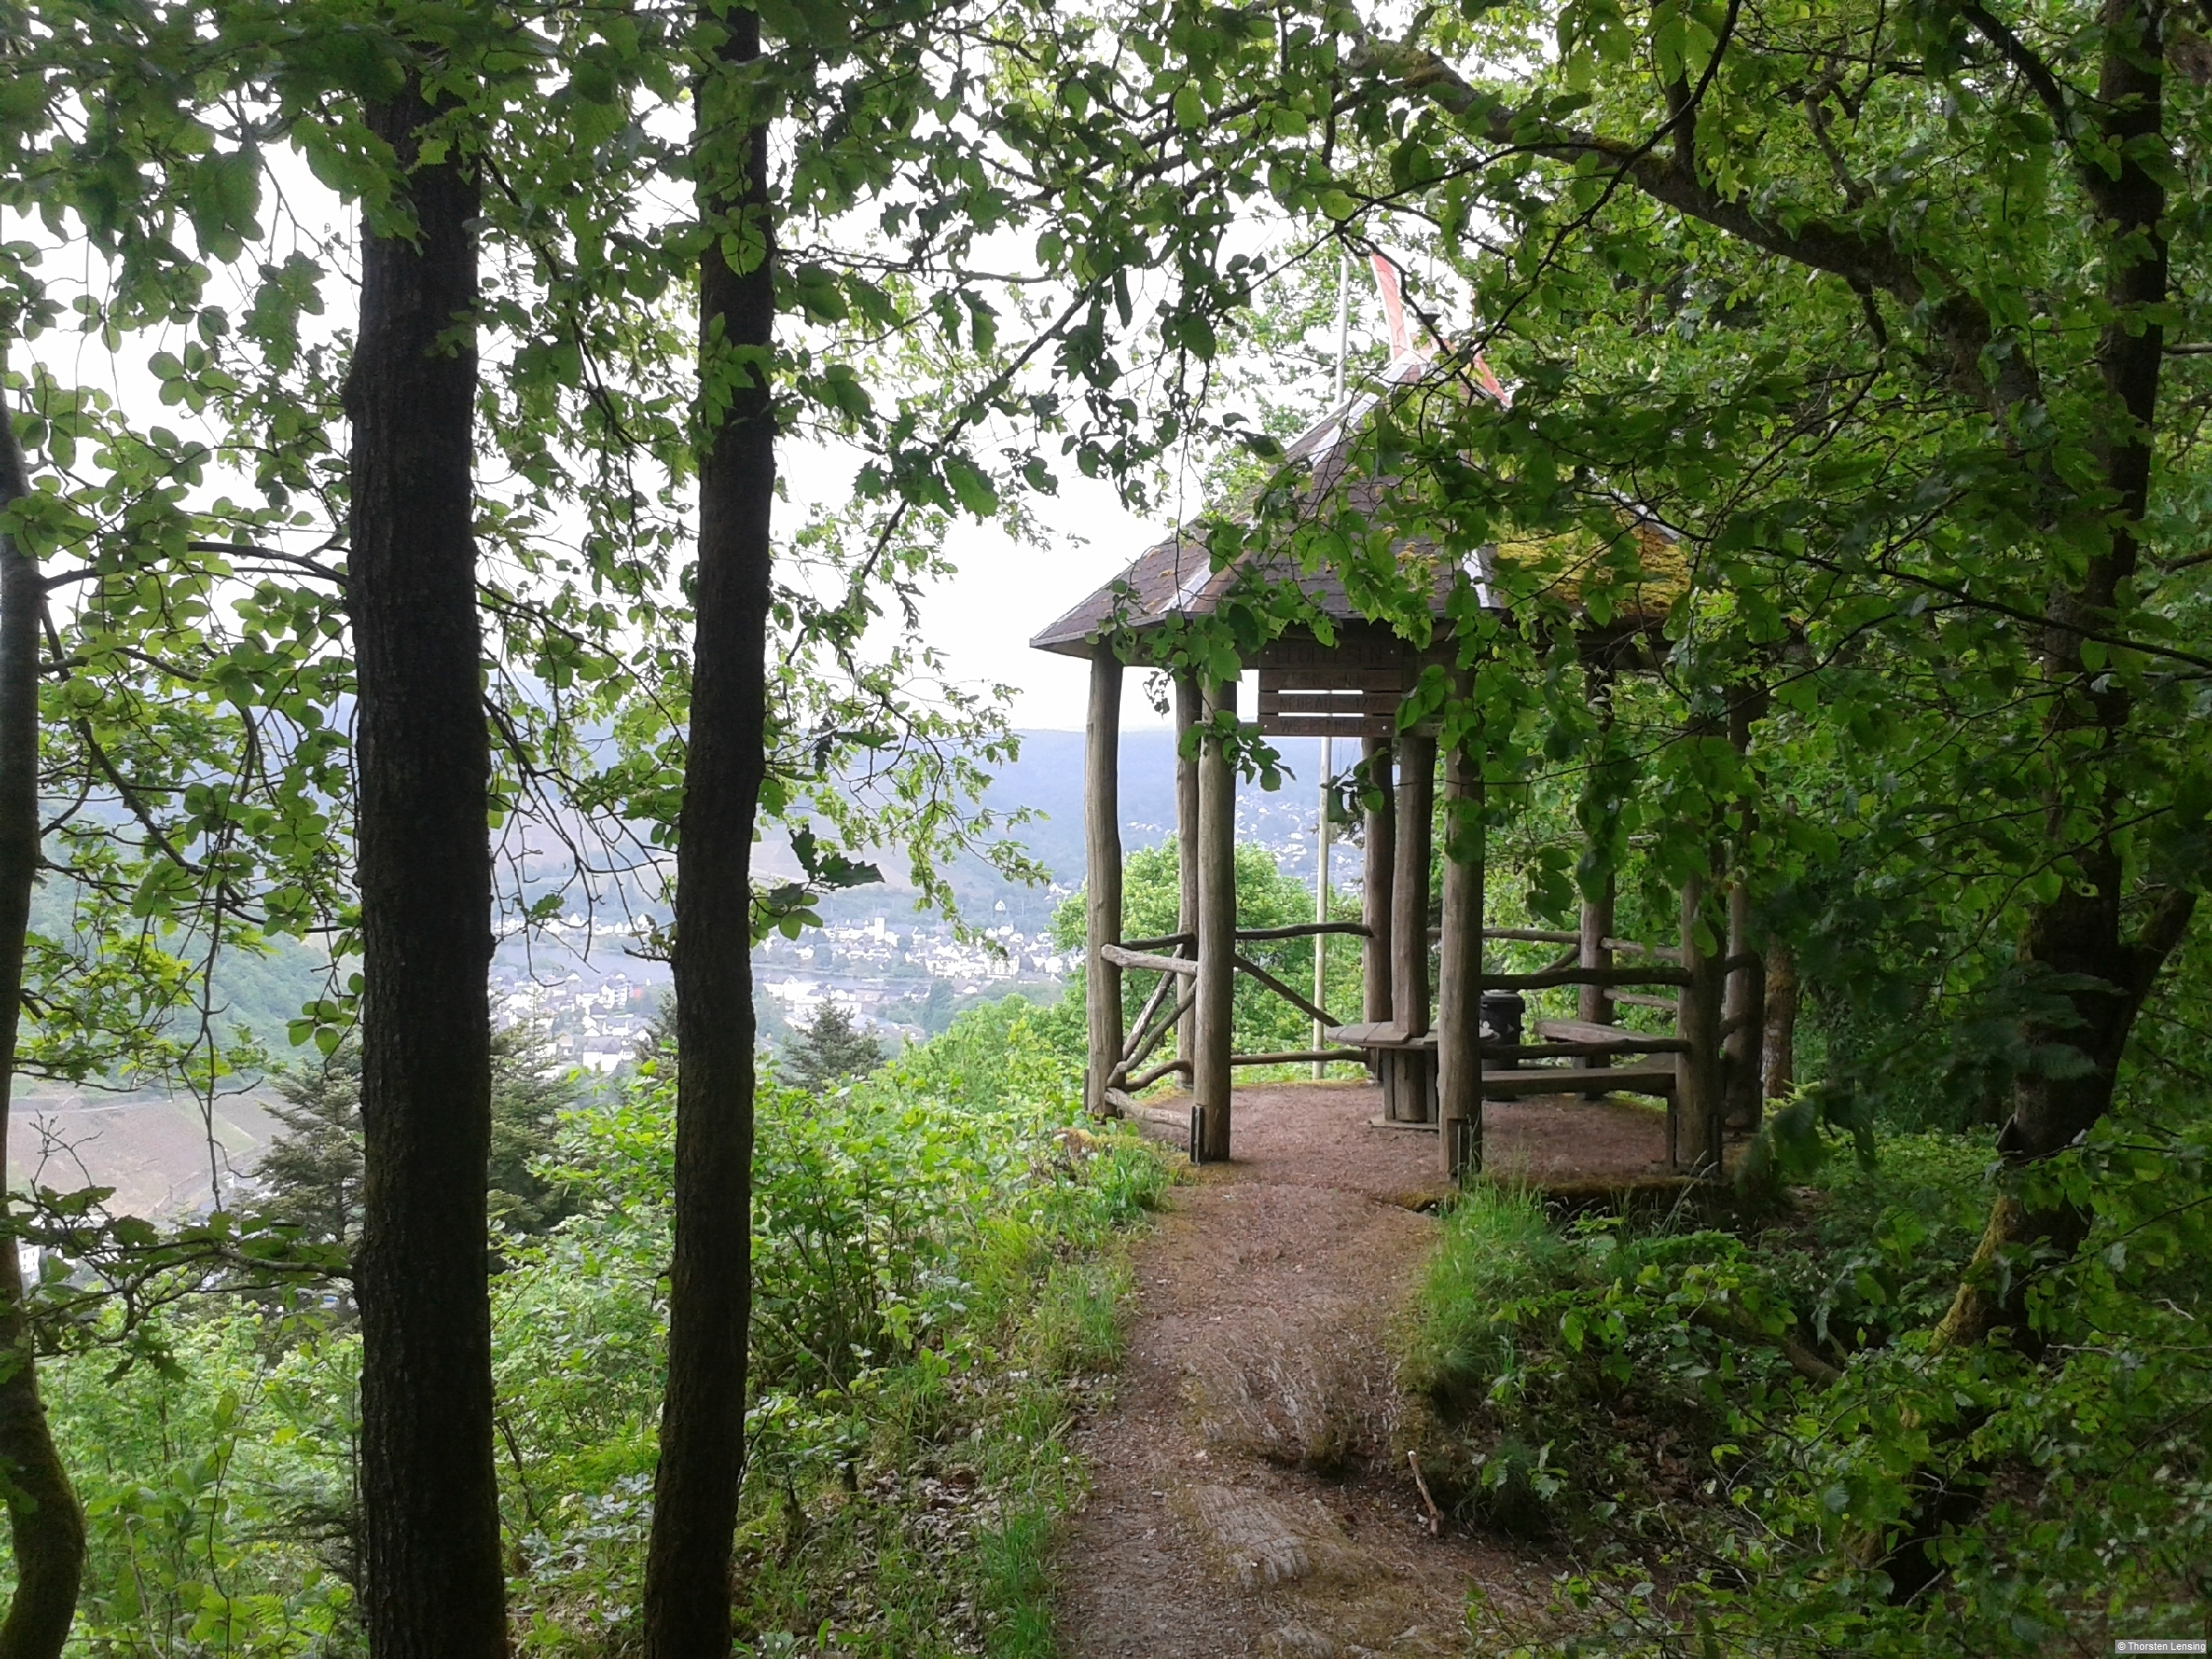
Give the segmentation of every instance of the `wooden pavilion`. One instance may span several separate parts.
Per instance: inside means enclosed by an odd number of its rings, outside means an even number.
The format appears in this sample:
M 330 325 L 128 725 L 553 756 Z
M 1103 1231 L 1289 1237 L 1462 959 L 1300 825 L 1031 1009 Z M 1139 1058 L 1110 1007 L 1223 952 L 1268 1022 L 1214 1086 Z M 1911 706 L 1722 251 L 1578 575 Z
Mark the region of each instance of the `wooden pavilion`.
M 1702 1172 L 1719 1165 L 1726 1114 L 1757 1123 L 1763 1003 L 1762 959 L 1747 946 L 1748 908 L 1740 882 L 1730 894 L 1728 952 L 1719 959 L 1699 948 L 1701 883 L 1684 892 L 1679 943 L 1656 947 L 1613 938 L 1610 895 L 1585 903 L 1577 933 L 1486 929 L 1482 853 L 1445 859 L 1440 915 L 1430 888 L 1440 753 L 1436 724 L 1404 719 L 1406 700 L 1427 665 L 1453 664 L 1447 603 L 1466 588 L 1489 609 L 1500 547 L 1453 557 L 1429 547 L 1401 546 L 1401 569 L 1426 584 L 1437 637 L 1424 649 L 1359 613 L 1335 577 L 1253 554 L 1217 571 L 1203 543 L 1182 533 L 1147 550 L 1116 577 L 1034 637 L 1031 646 L 1090 662 L 1086 765 L 1088 1104 L 1099 1115 L 1118 1115 L 1141 1088 L 1179 1072 L 1192 1090 L 1190 1156 L 1201 1162 L 1230 1157 L 1234 1067 L 1334 1059 L 1364 1060 L 1382 1084 L 1387 1121 L 1436 1126 L 1441 1173 L 1453 1180 L 1481 1167 L 1484 1100 L 1622 1091 L 1665 1098 L 1669 1167 Z M 1155 662 L 1174 620 L 1211 614 L 1243 585 L 1296 581 L 1335 637 L 1326 645 L 1308 628 L 1276 637 L 1241 663 L 1257 673 L 1259 733 L 1358 740 L 1371 790 L 1365 818 L 1362 920 L 1255 930 L 1239 928 L 1235 886 L 1235 777 L 1228 747 L 1215 735 L 1178 743 L 1176 805 L 1181 890 L 1177 933 L 1136 941 L 1123 937 L 1118 742 L 1124 665 Z M 1380 398 L 1433 374 L 1426 358 L 1405 355 L 1385 371 L 1378 392 L 1349 399 L 1290 446 L 1285 462 L 1307 469 L 1306 501 L 1334 494 L 1355 511 L 1375 507 L 1391 482 L 1346 477 L 1360 425 Z M 1245 943 L 1328 933 L 1360 938 L 1362 1005 L 1358 1020 L 1339 1019 L 1246 957 Z M 1236 1054 L 1230 1032 L 1234 976 L 1243 972 L 1317 1021 L 1333 1046 L 1292 1053 Z M 1660 606 L 1577 629 L 1594 699 L 1607 699 L 1611 675 L 1647 659 Z M 1237 708 L 1238 680 L 1206 685 L 1182 671 L 1174 675 L 1178 738 Z M 1482 957 L 1485 939 L 1546 941 L 1569 947 L 1538 973 L 1489 973 Z M 1520 992 L 1579 986 L 1578 1018 L 1520 1029 Z M 1481 790 L 1480 756 L 1454 748 L 1440 757 L 1446 799 Z M 1617 1025 L 1620 1003 L 1665 1006 L 1677 1016 L 1672 1035 L 1645 1035 Z M 1132 1029 L 1124 1029 L 1124 972 L 1159 976 Z M 1150 1061 L 1172 1031 L 1174 1057 Z M 1656 526 L 1630 522 L 1632 535 L 1657 536 Z

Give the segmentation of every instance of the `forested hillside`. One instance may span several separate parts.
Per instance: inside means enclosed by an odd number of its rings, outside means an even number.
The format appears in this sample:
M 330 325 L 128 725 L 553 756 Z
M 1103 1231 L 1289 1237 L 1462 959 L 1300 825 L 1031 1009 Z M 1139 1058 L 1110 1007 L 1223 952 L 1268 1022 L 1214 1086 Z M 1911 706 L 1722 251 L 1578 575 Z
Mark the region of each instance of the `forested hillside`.
M 690 6 L 396 0 L 17 0 L 0 8 L 0 1656 L 1153 1653 L 2060 1654 L 2212 1637 L 2212 992 L 2202 894 L 2212 867 L 2212 16 L 2162 0 L 1519 0 L 1392 8 L 1327 0 L 700 0 Z M 838 1009 L 770 1044 L 753 958 L 891 887 L 971 945 L 1009 893 L 1078 967 L 1063 999 L 980 1004 L 891 1055 Z M 953 678 L 926 600 L 982 525 L 1019 550 L 1042 644 L 1085 665 L 1095 742 L 1012 729 L 1029 632 L 1008 629 L 990 684 Z M 628 959 L 621 1076 L 590 1089 L 530 1018 L 514 962 L 601 931 Z M 171 1102 L 206 1186 L 87 1184 L 39 1107 L 103 1096 Z M 1055 561 L 1111 503 L 1164 538 L 1086 599 Z M 266 1078 L 282 1143 L 257 1180 L 235 1180 L 233 1095 Z M 1306 907 L 1324 728 L 1342 884 L 1325 919 Z

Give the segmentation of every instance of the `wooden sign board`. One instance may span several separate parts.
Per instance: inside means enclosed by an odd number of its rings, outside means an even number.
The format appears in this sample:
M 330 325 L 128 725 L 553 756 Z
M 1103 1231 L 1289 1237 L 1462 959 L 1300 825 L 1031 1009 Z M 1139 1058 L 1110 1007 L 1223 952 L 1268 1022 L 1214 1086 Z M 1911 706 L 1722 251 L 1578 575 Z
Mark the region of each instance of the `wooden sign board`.
M 1372 670 L 1358 676 L 1370 683 L 1347 685 L 1340 682 L 1349 677 L 1342 670 L 1330 674 L 1264 669 L 1259 670 L 1258 712 L 1260 731 L 1266 735 L 1347 737 L 1388 736 L 1395 730 L 1397 712 L 1405 690 L 1404 670 Z
M 1267 735 L 1359 738 L 1390 736 L 1395 730 L 1398 708 L 1413 676 L 1418 673 L 1421 655 L 1387 629 L 1354 624 L 1339 629 L 1335 642 L 1325 646 L 1310 635 L 1293 633 L 1270 642 L 1257 656 L 1259 729 Z

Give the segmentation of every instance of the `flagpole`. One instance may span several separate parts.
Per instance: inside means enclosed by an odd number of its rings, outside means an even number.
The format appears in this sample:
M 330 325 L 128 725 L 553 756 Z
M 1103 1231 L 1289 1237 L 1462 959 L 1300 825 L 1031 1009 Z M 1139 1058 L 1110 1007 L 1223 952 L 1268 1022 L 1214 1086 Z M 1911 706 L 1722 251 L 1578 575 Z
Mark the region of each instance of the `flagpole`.
M 1334 401 L 1341 408 L 1346 392 L 1348 335 L 1348 257 L 1340 247 L 1337 274 L 1337 338 L 1334 382 Z
M 1315 920 L 1318 926 L 1329 922 L 1332 837 L 1333 736 L 1323 735 L 1317 834 L 1318 849 Z M 1342 410 L 1346 391 L 1348 342 L 1348 257 L 1340 247 L 1337 266 L 1337 335 L 1333 394 L 1335 409 Z M 1316 932 L 1313 942 L 1313 1006 L 1318 1008 L 1326 1008 L 1327 934 Z M 1323 1022 L 1316 1018 L 1312 1027 L 1314 1050 L 1324 1048 L 1326 1035 Z M 1327 1062 L 1316 1059 L 1312 1065 L 1314 1080 L 1326 1078 Z M 1347 435 L 1338 432 L 1338 442 Z

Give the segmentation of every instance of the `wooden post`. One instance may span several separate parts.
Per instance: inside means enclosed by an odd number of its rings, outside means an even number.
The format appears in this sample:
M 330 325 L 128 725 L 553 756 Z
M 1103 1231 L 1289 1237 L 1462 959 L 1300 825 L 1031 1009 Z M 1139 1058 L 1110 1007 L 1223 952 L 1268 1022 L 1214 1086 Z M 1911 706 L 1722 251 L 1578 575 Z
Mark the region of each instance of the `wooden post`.
M 1763 1114 L 1762 1081 L 1766 994 L 1764 962 L 1755 957 L 1752 964 L 1728 976 L 1724 997 L 1724 1018 L 1732 1028 L 1724 1041 L 1726 1124 L 1732 1129 L 1756 1131 Z M 1728 900 L 1728 956 L 1738 959 L 1754 954 L 1755 947 L 1751 937 L 1748 846 L 1757 826 L 1756 810 L 1748 802 L 1743 807 Z M 1729 717 L 1729 738 L 1739 759 L 1748 754 L 1751 721 L 1763 696 L 1757 688 L 1747 688 L 1732 700 Z
M 1087 1108 L 1097 1117 L 1118 1114 L 1108 1097 L 1111 1077 L 1122 1055 L 1124 1040 L 1121 969 L 1102 959 L 1103 947 L 1121 944 L 1123 918 L 1123 857 L 1118 792 L 1118 747 L 1123 665 L 1112 641 L 1102 637 L 1093 648 L 1086 739 L 1086 995 L 1088 1028 Z
M 1599 894 L 1584 898 L 1580 918 L 1579 965 L 1584 969 L 1604 970 L 1613 966 L 1613 954 L 1603 942 L 1615 935 L 1617 875 L 1608 869 Z M 1585 696 L 1603 733 L 1609 733 L 1613 720 L 1613 683 L 1610 666 L 1596 654 L 1586 653 L 1584 659 Z M 1578 1017 L 1583 1022 L 1605 1025 L 1615 1024 L 1615 1005 L 1609 990 L 1603 985 L 1583 984 L 1578 991 Z M 1581 1063 L 1594 1069 L 1610 1065 L 1610 1055 L 1596 1055 Z
M 1380 793 L 1380 806 L 1365 814 L 1362 920 L 1370 934 L 1362 947 L 1363 1020 L 1384 1023 L 1393 1018 L 1392 953 L 1393 883 L 1396 823 L 1392 744 L 1388 738 L 1367 738 L 1362 744 L 1370 784 Z
M 1192 1155 L 1195 1162 L 1223 1161 L 1230 1156 L 1232 1026 L 1237 900 L 1235 881 L 1235 780 L 1228 751 L 1219 738 L 1209 734 L 1203 742 L 1199 770 L 1197 959 L 1195 982 Z M 1209 721 L 1218 712 L 1235 713 L 1237 683 L 1230 679 L 1210 691 L 1204 712 Z
M 1182 740 L 1202 718 L 1202 694 L 1195 676 L 1186 670 L 1174 676 L 1176 732 L 1175 790 L 1179 885 L 1178 932 L 1194 935 L 1199 923 L 1199 757 L 1182 753 Z M 1176 1056 L 1187 1065 L 1194 1059 L 1195 1009 L 1178 1019 Z
M 1613 966 L 1614 954 L 1603 942 L 1614 934 L 1617 882 L 1614 874 L 1608 871 L 1599 895 L 1584 899 L 1580 916 L 1579 965 L 1585 969 L 1605 970 Z M 1606 986 L 1584 983 L 1578 988 L 1578 1017 L 1583 1022 L 1607 1025 L 1615 1024 L 1615 1006 L 1612 994 Z M 1609 1064 L 1609 1056 L 1594 1056 L 1583 1064 L 1594 1066 Z
M 1391 936 L 1393 1021 L 1407 1038 L 1424 1035 L 1430 1030 L 1428 924 L 1436 745 L 1435 737 L 1406 731 L 1397 738 L 1398 778 Z M 1398 1121 L 1428 1121 L 1430 1114 L 1426 1090 L 1401 1087 L 1395 1092 L 1393 1114 Z M 1423 1062 L 1411 1051 L 1385 1052 L 1385 1065 L 1396 1064 L 1403 1077 L 1412 1076 Z
M 1480 754 L 1456 744 L 1445 755 L 1446 836 L 1438 986 L 1438 1110 L 1441 1170 L 1447 1179 L 1455 1181 L 1482 1167 L 1483 1051 L 1480 1032 L 1485 909 L 1485 835 L 1480 818 L 1483 796 Z
M 1681 899 L 1680 941 L 1681 965 L 1690 981 L 1677 994 L 1677 1034 L 1690 1046 L 1680 1061 L 1673 1122 L 1672 1162 L 1697 1174 L 1719 1173 L 1722 1160 L 1724 1102 L 1719 1035 L 1721 1014 L 1721 958 L 1700 946 L 1699 926 L 1708 884 L 1702 876 L 1692 876 L 1684 884 Z
M 1727 975 L 1723 1001 L 1723 1021 L 1733 1027 L 1723 1041 L 1725 1123 L 1730 1129 L 1751 1131 L 1759 1128 L 1763 1108 L 1762 1081 L 1766 991 L 1764 963 L 1751 944 L 1749 892 L 1746 874 L 1739 868 L 1728 891 L 1728 957 L 1748 959 L 1747 965 Z
M 1580 913 L 1578 965 L 1586 970 L 1607 970 L 1614 965 L 1614 954 L 1604 943 L 1614 935 L 1617 883 L 1614 872 L 1607 871 L 1599 895 L 1584 899 Z M 1583 983 L 1578 987 L 1578 1018 L 1586 1023 L 1609 1026 L 1616 1023 L 1616 1005 L 1611 991 L 1601 984 Z M 1593 1070 L 1608 1068 L 1613 1062 L 1611 1054 L 1600 1053 L 1583 1058 L 1576 1064 Z M 1582 1098 L 1587 1101 L 1606 1099 L 1604 1090 L 1586 1092 Z
M 1334 740 L 1326 735 L 1322 740 L 1317 832 L 1317 875 L 1315 902 L 1315 924 L 1325 925 L 1330 920 L 1331 871 L 1330 866 L 1333 838 L 1332 810 L 1334 806 Z M 1313 938 L 1312 1002 L 1317 1008 L 1326 1008 L 1328 1001 L 1327 972 L 1328 934 L 1318 931 Z M 1326 1037 L 1324 1022 L 1316 1017 L 1311 1027 L 1312 1047 L 1318 1052 L 1325 1046 Z M 1317 1060 L 1312 1065 L 1314 1081 L 1325 1080 L 1328 1063 Z

